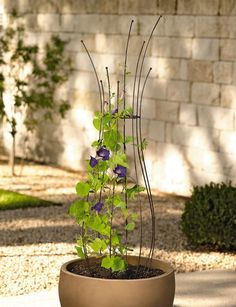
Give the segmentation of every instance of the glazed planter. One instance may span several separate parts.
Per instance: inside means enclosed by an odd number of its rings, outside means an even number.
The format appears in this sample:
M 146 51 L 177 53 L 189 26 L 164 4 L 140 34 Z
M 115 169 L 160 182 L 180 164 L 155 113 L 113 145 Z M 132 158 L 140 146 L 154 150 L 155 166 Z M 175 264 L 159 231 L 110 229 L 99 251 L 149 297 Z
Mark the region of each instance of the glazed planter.
M 84 276 L 75 274 L 68 271 L 68 268 L 73 267 L 74 264 L 85 260 L 76 259 L 68 262 L 62 265 L 60 273 L 59 288 L 59 294 L 61 305 L 63 307 L 145 307 L 171 307 L 173 304 L 175 289 L 175 282 L 174 269 L 167 263 L 153 258 L 151 267 L 154 268 L 162 269 L 165 273 L 159 276 L 149 278 L 128 280 L 108 279 L 104 279 Z M 138 264 L 138 256 L 128 256 L 128 263 L 134 265 Z M 147 258 L 141 258 L 141 264 L 145 265 L 147 261 Z

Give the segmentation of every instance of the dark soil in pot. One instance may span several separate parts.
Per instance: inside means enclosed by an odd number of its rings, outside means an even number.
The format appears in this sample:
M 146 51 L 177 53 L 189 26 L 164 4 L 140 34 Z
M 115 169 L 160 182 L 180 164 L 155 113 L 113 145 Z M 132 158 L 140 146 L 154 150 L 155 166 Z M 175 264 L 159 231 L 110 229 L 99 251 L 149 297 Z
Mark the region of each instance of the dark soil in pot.
M 142 265 L 136 266 L 129 264 L 126 270 L 122 272 L 112 272 L 106 269 L 101 267 L 99 263 L 91 263 L 88 268 L 88 266 L 86 262 L 85 260 L 84 262 L 76 263 L 67 267 L 68 271 L 75 274 L 85 276 L 106 279 L 138 279 L 149 278 L 159 276 L 165 273 L 163 270 L 159 269 L 152 268 L 148 268 Z

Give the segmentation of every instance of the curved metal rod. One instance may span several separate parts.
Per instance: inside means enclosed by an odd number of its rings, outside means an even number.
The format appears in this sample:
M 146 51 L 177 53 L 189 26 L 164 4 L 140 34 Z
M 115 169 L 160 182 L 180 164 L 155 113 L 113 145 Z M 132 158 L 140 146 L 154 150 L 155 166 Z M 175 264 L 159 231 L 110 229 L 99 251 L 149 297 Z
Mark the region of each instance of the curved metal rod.
M 100 103 L 100 112 L 102 112 L 103 106 L 102 98 L 102 94 L 101 90 L 98 76 L 97 71 L 91 56 L 83 40 L 81 40 L 81 42 L 89 58 L 94 71 L 97 82 L 98 87 L 99 91 Z M 99 135 L 99 142 L 101 139 L 101 126 L 100 124 Z
M 125 59 L 123 77 L 123 90 L 124 94 L 123 99 L 123 108 L 125 111 L 126 105 L 126 74 L 127 64 L 128 50 L 130 38 L 132 27 L 134 20 L 132 20 L 130 24 L 130 26 L 127 39 L 125 54 Z M 125 154 L 126 152 L 126 144 L 125 140 L 126 136 L 126 124 L 125 119 L 124 117 L 123 124 L 123 150 Z M 126 190 L 127 186 L 127 177 L 125 177 L 124 182 L 125 198 L 126 208 L 128 208 L 128 199 Z M 126 255 L 126 259 L 127 257 L 127 250 L 128 232 L 126 228 L 125 233 L 125 239 Z M 128 222 L 127 218 L 126 217 L 125 224 L 127 227 Z
M 135 98 L 136 84 L 137 76 L 139 65 L 140 60 L 141 56 L 145 43 L 145 41 L 143 41 L 139 54 L 136 65 L 134 80 L 133 88 L 132 103 L 132 109 L 133 115 L 138 113 L 138 110 L 135 110 Z M 142 208 L 141 203 L 140 194 L 138 191 L 138 203 L 139 207 L 140 225 L 140 237 L 138 265 L 139 268 L 141 258 L 143 240 L 142 213 Z M 134 125 L 134 116 L 132 116 L 132 131 L 133 147 L 132 145 L 133 151 L 134 166 L 135 174 L 135 181 L 137 185 L 139 184 L 137 167 L 136 150 L 135 152 L 134 136 L 135 132 Z
M 108 85 L 108 97 L 109 95 L 108 100 L 108 108 L 110 113 L 111 111 L 111 89 L 110 80 L 108 67 L 104 68 L 106 69 L 106 73 Z
M 145 161 L 144 156 L 144 154 L 142 146 L 141 146 L 140 150 L 143 167 L 146 179 L 146 183 L 148 188 L 149 198 L 150 203 L 151 201 L 150 211 L 151 209 L 152 227 L 152 233 L 155 234 L 155 216 L 154 207 L 151 189 L 149 180 Z M 142 101 L 145 88 L 148 77 L 152 69 L 153 68 L 150 68 L 144 82 L 143 87 L 141 92 L 139 109 L 139 113 L 140 117 L 139 122 L 139 129 L 138 134 L 139 132 L 139 138 L 142 142 L 142 113 L 141 115 L 142 109 Z M 149 266 L 151 263 L 151 259 L 152 259 L 155 247 L 155 236 L 152 236 L 151 241 L 150 255 L 149 260 L 150 258 Z
M 154 210 L 153 206 L 152 197 L 150 196 L 150 192 L 152 191 L 149 190 L 150 186 L 147 176 L 146 171 L 145 173 L 145 168 L 142 167 L 142 158 L 141 153 L 139 147 L 140 144 L 138 142 L 138 152 L 141 168 L 143 176 L 145 183 L 146 188 L 147 186 L 147 194 L 149 201 L 150 208 L 152 219 L 152 231 L 154 230 L 154 232 L 152 232 L 151 238 L 151 243 L 149 257 L 147 258 L 151 259 L 151 255 L 153 255 L 153 248 L 154 250 L 153 242 L 155 242 L 155 229 L 153 223 L 153 221 L 155 225 L 155 221 L 153 218 Z M 162 16 L 160 15 L 153 28 L 150 35 L 146 46 L 144 52 L 142 59 L 142 60 L 139 73 L 138 90 L 137 93 L 137 109 L 139 105 L 139 95 L 141 79 L 144 62 L 146 55 L 147 49 L 148 47 L 154 31 Z M 138 124 L 136 124 L 136 129 L 138 129 Z M 137 131 L 137 137 L 139 137 L 139 133 Z
M 137 105 L 139 117 L 139 120 L 136 121 L 136 130 L 137 146 L 138 156 L 140 164 L 142 174 L 146 190 L 150 208 L 152 219 L 152 230 L 151 241 L 150 250 L 148 258 L 148 264 L 149 262 L 150 257 L 151 258 L 153 247 L 153 242 L 155 242 L 155 220 L 153 220 L 154 211 L 153 208 L 153 203 L 151 193 L 150 186 L 146 171 L 145 165 L 145 161 L 144 161 L 141 149 L 142 147 L 142 141 L 140 133 L 141 127 L 141 115 L 142 101 L 140 100 L 141 101 L 137 101 Z M 146 76 L 143 87 L 142 92 L 143 93 L 149 75 L 151 71 L 151 69 L 150 68 Z

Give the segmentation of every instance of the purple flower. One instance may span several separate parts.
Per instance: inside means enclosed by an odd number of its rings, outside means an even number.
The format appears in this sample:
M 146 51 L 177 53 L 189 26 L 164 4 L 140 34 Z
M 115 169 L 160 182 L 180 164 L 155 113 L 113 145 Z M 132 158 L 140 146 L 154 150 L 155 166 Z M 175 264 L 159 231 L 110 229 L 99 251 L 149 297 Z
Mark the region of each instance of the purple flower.
M 114 170 L 113 171 L 114 173 L 118 175 L 118 177 L 123 178 L 121 177 L 126 177 L 127 168 L 123 166 L 118 164 Z
M 117 113 L 118 113 L 118 108 L 116 108 L 112 110 L 111 114 L 114 115 Z
M 107 161 L 105 160 L 109 160 L 110 153 L 111 152 L 103 147 L 102 147 L 97 151 L 97 155 L 103 159 L 101 160 Z
M 90 157 L 90 162 L 89 163 L 92 168 L 93 168 L 98 164 L 98 160 L 95 158 L 91 156 Z
M 96 211 L 96 212 L 100 212 L 104 204 L 105 203 L 99 202 L 98 202 L 92 207 L 90 208 Z

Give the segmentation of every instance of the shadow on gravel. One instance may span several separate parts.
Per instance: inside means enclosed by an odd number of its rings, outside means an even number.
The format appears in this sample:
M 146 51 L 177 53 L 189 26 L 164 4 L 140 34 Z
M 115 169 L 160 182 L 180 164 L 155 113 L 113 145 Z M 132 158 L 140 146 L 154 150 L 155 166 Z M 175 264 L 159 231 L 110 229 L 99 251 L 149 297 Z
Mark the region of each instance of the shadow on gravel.
M 58 200 L 61 199 L 64 205 L 60 207 L 34 208 L 21 209 L 1 212 L 0 219 L 0 246 L 6 246 L 25 245 L 45 243 L 76 243 L 76 238 L 80 231 L 73 218 L 69 217 L 67 213 L 71 202 L 75 199 L 75 195 L 66 196 L 63 202 L 63 195 L 59 196 Z M 154 201 L 156 220 L 156 248 L 168 251 L 174 251 L 183 250 L 185 240 L 179 226 L 179 222 L 181 215 L 184 201 L 176 199 L 171 200 L 165 197 L 155 196 Z M 145 205 L 143 212 L 143 247 L 147 249 L 150 245 L 151 231 L 151 223 L 148 205 L 145 198 L 141 199 Z M 138 224 L 137 227 L 129 236 L 130 245 L 134 247 L 137 246 L 140 235 Z M 117 228 L 122 223 L 122 219 L 117 218 L 115 222 Z M 135 210 L 139 211 L 137 205 Z M 47 199 L 50 199 L 50 195 L 48 195 Z

